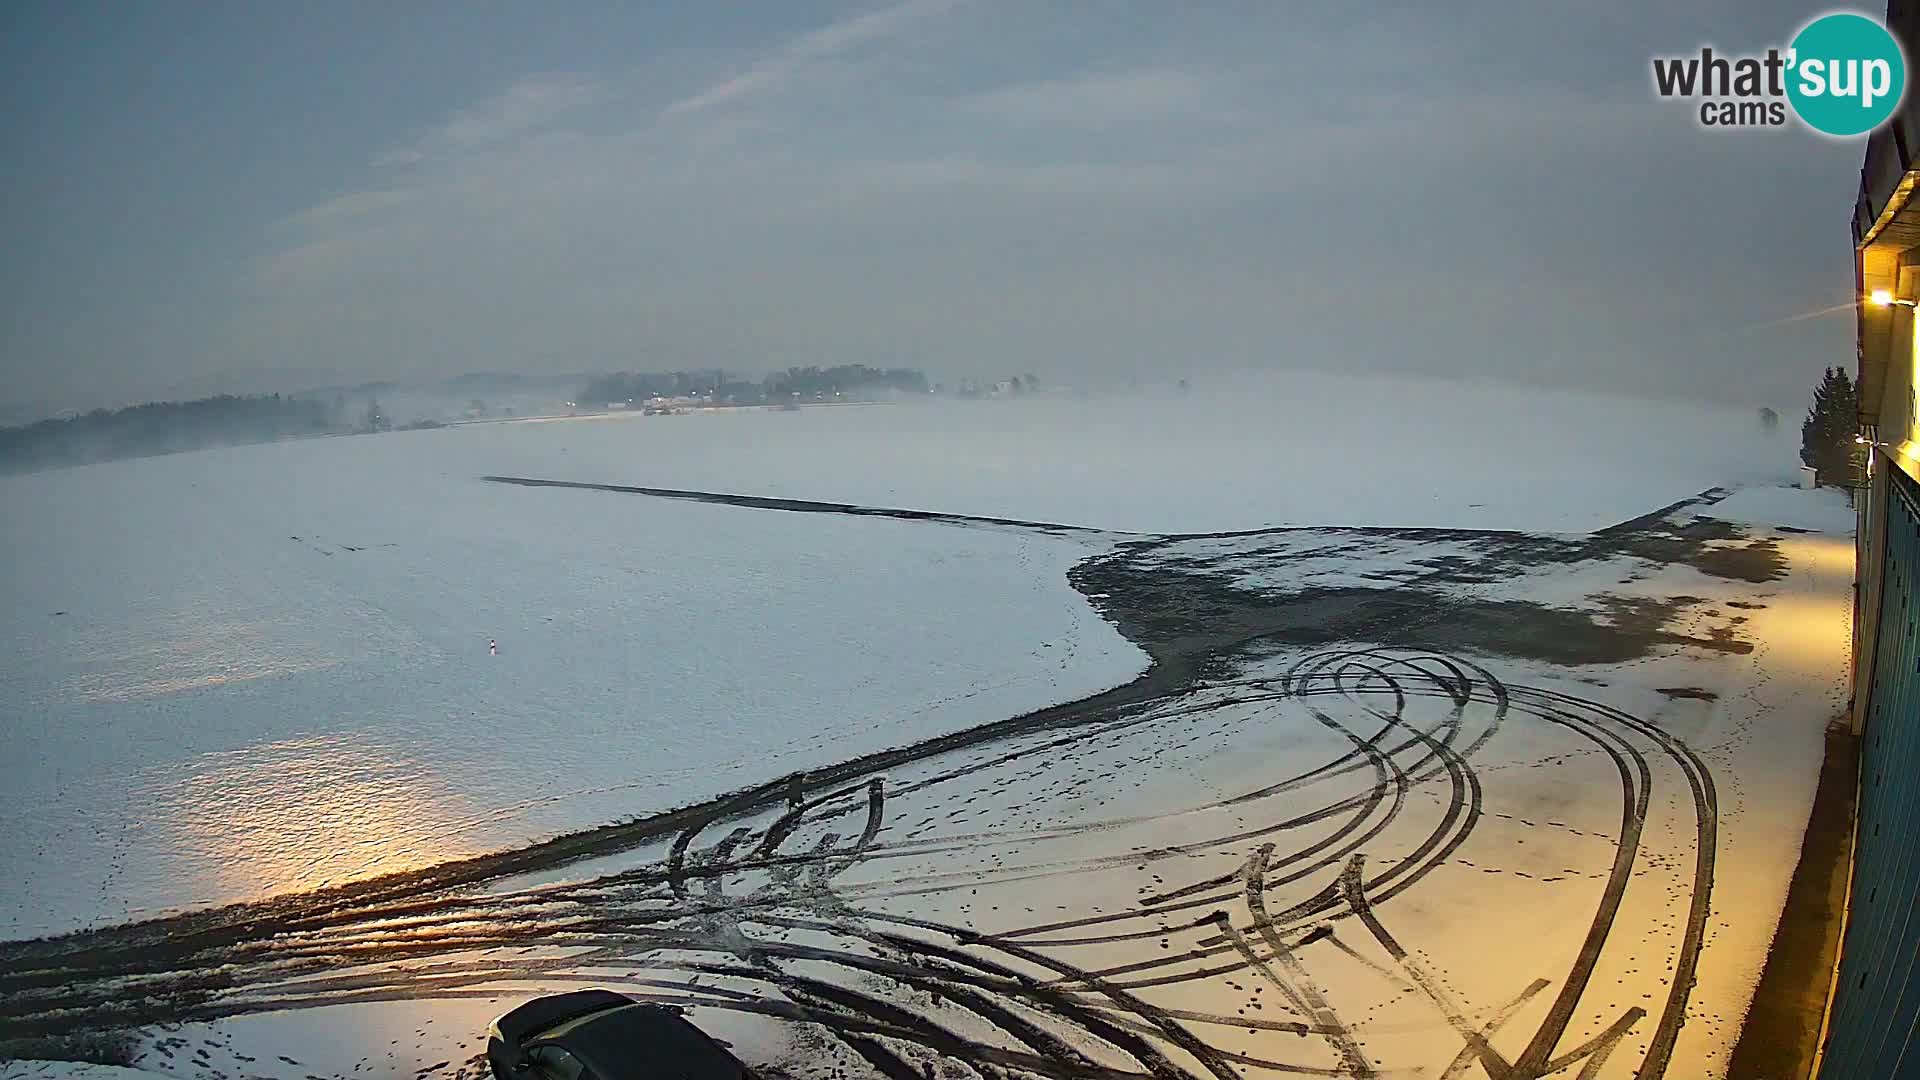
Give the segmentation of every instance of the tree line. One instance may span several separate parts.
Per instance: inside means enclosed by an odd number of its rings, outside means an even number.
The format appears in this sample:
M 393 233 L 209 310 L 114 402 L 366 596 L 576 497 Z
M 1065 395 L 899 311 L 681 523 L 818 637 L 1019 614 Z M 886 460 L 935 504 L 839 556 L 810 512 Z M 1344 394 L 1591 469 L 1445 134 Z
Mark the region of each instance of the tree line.
M 22 426 L 0 428 L 0 472 L 16 472 L 85 464 L 121 458 L 148 456 L 220 446 L 331 433 L 344 430 L 323 401 L 274 395 L 220 396 L 185 402 L 148 403 L 114 410 L 98 409 L 81 415 L 45 420 Z
M 873 368 L 858 363 L 824 368 L 816 366 L 792 367 L 757 380 L 731 377 L 721 370 L 653 373 L 622 372 L 595 377 L 586 385 L 579 403 L 587 408 L 609 403 L 639 402 L 650 398 L 707 397 L 717 404 L 752 405 L 785 403 L 795 400 L 819 400 L 876 397 L 891 393 L 927 394 L 930 385 L 922 371 L 906 368 Z

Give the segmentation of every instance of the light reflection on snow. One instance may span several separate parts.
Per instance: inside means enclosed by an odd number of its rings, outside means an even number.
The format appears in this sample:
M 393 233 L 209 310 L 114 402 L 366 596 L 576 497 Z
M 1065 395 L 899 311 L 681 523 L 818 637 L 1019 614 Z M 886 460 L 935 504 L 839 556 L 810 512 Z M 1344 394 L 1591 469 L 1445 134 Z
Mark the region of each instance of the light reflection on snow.
M 1855 569 L 1856 548 L 1852 538 L 1847 536 L 1810 536 L 1783 538 L 1775 543 L 1794 566 L 1804 566 L 1822 573 L 1843 573 L 1851 576 Z
M 209 755 L 153 786 L 150 842 L 180 858 L 200 895 L 220 899 L 257 897 L 427 866 L 478 853 L 464 827 L 476 810 L 441 777 L 392 748 L 345 735 L 288 740 Z
M 203 653 L 197 650 L 179 649 L 169 656 L 151 648 L 133 659 L 137 663 L 129 668 L 86 676 L 75 681 L 76 696 L 91 704 L 118 703 L 200 689 L 208 689 L 238 682 L 324 670 L 339 665 L 339 660 L 317 659 L 298 659 L 286 656 Z
M 183 692 L 333 668 L 346 661 L 301 638 L 300 630 L 281 615 L 262 610 L 229 611 L 222 606 L 231 599 L 209 595 L 133 626 L 115 622 L 102 626 L 83 639 L 86 662 L 74 665 L 53 694 L 54 702 L 81 702 L 91 705 L 134 702 Z

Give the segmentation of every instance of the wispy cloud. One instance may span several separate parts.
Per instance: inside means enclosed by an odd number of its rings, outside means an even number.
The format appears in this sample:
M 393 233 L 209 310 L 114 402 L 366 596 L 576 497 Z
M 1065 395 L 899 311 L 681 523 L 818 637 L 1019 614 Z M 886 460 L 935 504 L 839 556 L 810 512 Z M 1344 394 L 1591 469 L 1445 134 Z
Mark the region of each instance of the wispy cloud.
M 792 40 L 745 71 L 668 105 L 661 113 L 663 119 L 682 117 L 757 96 L 775 93 L 812 69 L 894 36 L 916 22 L 955 8 L 961 0 L 909 0 L 901 3 L 837 22 Z
M 613 90 L 599 81 L 572 74 L 541 74 L 520 79 L 500 93 L 457 113 L 445 124 L 412 145 L 385 152 L 375 158 L 375 166 L 409 165 L 456 153 L 496 145 L 542 127 L 565 115 L 616 100 Z
M 417 192 L 411 189 L 387 188 L 355 192 L 326 201 L 282 219 L 277 225 L 282 228 L 305 229 L 320 229 L 390 211 L 407 205 L 417 199 Z
M 1223 75 L 1165 67 L 1154 67 L 1119 71 L 1104 71 L 1067 78 L 1054 78 L 998 87 L 959 99 L 954 108 L 975 114 L 980 120 L 1019 125 L 1085 128 L 1134 123 L 1150 118 L 1173 117 L 1202 120 L 1227 104 L 1230 87 Z

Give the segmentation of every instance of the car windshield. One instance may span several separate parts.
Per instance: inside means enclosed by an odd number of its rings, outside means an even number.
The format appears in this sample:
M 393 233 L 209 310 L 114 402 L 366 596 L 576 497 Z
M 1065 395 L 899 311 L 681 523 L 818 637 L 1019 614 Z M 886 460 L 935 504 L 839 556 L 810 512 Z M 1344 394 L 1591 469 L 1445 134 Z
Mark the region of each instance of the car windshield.
M 528 1058 L 539 1080 L 595 1080 L 594 1074 L 564 1048 L 557 1046 L 538 1046 L 528 1053 Z

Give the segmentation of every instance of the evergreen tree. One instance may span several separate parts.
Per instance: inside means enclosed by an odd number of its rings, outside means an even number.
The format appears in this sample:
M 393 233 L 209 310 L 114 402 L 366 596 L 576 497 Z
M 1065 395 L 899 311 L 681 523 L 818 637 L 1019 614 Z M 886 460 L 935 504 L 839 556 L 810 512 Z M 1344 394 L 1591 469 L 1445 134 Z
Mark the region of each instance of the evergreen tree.
M 1815 468 L 1818 482 L 1836 484 L 1852 483 L 1857 452 L 1855 441 L 1858 431 L 1858 390 L 1841 367 L 1828 368 L 1820 387 L 1816 389 L 1813 403 L 1802 425 L 1802 463 Z

